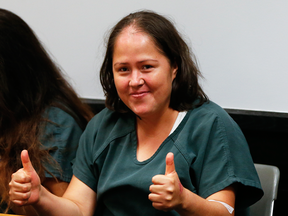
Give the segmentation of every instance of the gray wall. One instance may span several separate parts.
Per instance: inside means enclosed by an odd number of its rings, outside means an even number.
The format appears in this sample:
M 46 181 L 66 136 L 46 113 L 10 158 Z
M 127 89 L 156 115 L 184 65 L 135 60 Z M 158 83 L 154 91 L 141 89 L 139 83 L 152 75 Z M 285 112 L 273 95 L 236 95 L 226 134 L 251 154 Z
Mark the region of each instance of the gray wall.
M 233 0 L 189 0 L 147 0 L 143 1 L 131 0 L 107 0 L 103 1 L 93 0 L 0 0 L 0 7 L 13 11 L 20 16 L 31 26 L 53 56 L 70 78 L 71 83 L 82 97 L 100 99 L 104 98 L 98 77 L 98 73 L 104 53 L 104 37 L 108 30 L 121 18 L 131 12 L 141 9 L 150 9 L 168 16 L 173 19 L 179 31 L 184 35 L 197 57 L 200 68 L 206 79 L 201 81 L 204 89 L 212 100 L 225 108 L 229 108 L 266 111 L 288 112 L 287 85 L 288 75 L 287 71 L 288 67 L 288 1 L 280 0 Z

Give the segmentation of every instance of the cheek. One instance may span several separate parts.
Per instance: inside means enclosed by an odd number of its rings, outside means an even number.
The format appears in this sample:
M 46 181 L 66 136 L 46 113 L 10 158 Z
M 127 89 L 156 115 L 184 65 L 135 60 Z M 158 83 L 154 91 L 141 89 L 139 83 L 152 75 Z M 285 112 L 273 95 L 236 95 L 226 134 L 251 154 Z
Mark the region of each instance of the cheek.
M 122 93 L 126 90 L 128 85 L 125 83 L 127 83 L 125 79 L 122 79 L 118 77 L 119 78 L 114 78 L 114 82 L 116 89 L 118 93 L 118 95 Z

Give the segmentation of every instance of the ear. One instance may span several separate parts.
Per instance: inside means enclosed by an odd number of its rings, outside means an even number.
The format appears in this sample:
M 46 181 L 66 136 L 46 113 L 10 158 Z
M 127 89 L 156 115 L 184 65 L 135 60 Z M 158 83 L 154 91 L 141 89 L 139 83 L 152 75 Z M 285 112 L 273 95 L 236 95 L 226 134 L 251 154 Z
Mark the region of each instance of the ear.
M 175 62 L 174 66 L 173 64 L 171 68 L 172 72 L 172 80 L 174 80 L 177 74 L 178 70 L 178 66 Z

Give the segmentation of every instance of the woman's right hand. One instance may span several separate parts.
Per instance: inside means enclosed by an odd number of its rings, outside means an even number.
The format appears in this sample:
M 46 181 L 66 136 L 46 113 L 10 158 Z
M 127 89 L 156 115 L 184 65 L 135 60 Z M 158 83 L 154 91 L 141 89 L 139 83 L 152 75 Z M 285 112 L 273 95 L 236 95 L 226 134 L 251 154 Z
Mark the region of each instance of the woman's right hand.
M 10 192 L 9 190 L 10 201 L 17 205 L 21 206 L 26 205 L 37 203 L 39 201 L 41 190 L 41 184 L 40 179 L 38 175 L 34 169 L 31 163 L 27 150 L 23 150 L 21 153 L 21 159 L 23 167 L 16 172 L 12 174 L 10 184 L 9 182 Z

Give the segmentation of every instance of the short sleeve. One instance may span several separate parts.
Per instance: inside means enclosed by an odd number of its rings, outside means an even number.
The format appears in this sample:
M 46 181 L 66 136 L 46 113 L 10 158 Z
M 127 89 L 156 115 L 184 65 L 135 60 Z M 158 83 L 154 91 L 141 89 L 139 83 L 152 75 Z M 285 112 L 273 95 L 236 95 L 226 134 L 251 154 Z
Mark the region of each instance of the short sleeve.
M 70 182 L 73 174 L 72 170 L 72 166 L 71 162 L 75 159 L 77 149 L 80 137 L 82 134 L 82 130 L 72 116 L 67 113 L 61 109 L 56 107 L 51 107 L 46 110 L 44 118 L 48 120 L 45 125 L 44 132 L 40 140 L 42 144 L 43 148 L 49 150 L 49 154 L 52 156 L 53 160 L 45 163 L 45 167 L 47 170 L 45 173 L 45 177 L 49 178 L 56 177 L 61 180 L 66 182 Z
M 199 121 L 198 134 L 196 134 L 198 145 L 198 150 L 197 157 L 193 163 L 192 168 L 194 171 L 198 193 L 202 197 L 206 198 L 211 195 L 225 188 L 230 185 L 235 184 L 236 188 L 236 202 L 235 206 L 240 209 L 248 207 L 257 201 L 262 197 L 263 193 L 261 186 L 249 149 L 247 142 L 242 132 L 239 127 L 229 115 L 221 108 L 211 102 L 211 104 L 203 107 L 202 110 L 195 114 L 196 115 L 200 116 Z M 193 122 L 197 124 L 198 122 Z

